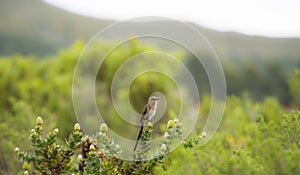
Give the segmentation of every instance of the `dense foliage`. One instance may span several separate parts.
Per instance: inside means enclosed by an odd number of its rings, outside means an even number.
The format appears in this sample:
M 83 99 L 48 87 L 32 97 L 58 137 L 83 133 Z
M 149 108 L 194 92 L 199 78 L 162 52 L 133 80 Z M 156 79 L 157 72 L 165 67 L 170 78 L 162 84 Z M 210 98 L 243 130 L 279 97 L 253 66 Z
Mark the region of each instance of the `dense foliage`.
M 36 123 L 36 127 L 31 132 L 31 138 L 32 144 L 35 148 L 34 153 L 26 153 L 17 148 L 15 150 L 20 160 L 23 161 L 23 170 L 26 175 L 29 171 L 40 172 L 46 174 L 60 174 L 64 172 L 84 174 L 147 174 L 151 173 L 156 174 L 180 174 L 184 173 L 197 174 L 300 174 L 300 169 L 298 163 L 300 160 L 300 112 L 294 111 L 288 114 L 272 115 L 272 111 L 262 111 L 263 115 L 259 115 L 251 120 L 245 112 L 251 103 L 251 101 L 247 102 L 244 107 L 236 106 L 241 104 L 238 98 L 234 97 L 231 100 L 230 110 L 226 110 L 226 116 L 233 115 L 233 118 L 225 118 L 221 130 L 224 132 L 218 132 L 215 137 L 210 143 L 203 147 L 198 147 L 199 140 L 206 135 L 205 133 L 193 139 L 186 140 L 184 144 L 174 152 L 168 155 L 168 148 L 173 139 L 177 137 L 182 138 L 181 133 L 181 125 L 176 119 L 168 122 L 167 130 L 165 134 L 165 139 L 161 144 L 160 151 L 149 160 L 142 161 L 147 155 L 147 150 L 149 150 L 149 140 L 153 131 L 151 123 L 147 125 L 142 137 L 140 146 L 136 156 L 136 161 L 126 161 L 117 159 L 122 150 L 120 146 L 110 140 L 105 133 L 109 131 L 106 124 L 101 125 L 99 134 L 93 137 L 85 136 L 80 131 L 80 126 L 76 124 L 73 131 L 67 140 L 65 145 L 57 145 L 55 139 L 59 129 L 55 129 L 44 139 L 41 132 L 42 128 L 42 120 L 38 117 Z M 273 102 L 265 102 L 264 107 L 279 107 Z M 77 152 L 77 161 L 73 161 L 74 157 L 74 152 Z M 224 130 L 223 127 L 233 128 Z M 166 155 L 171 157 L 166 159 Z M 33 164 L 33 169 L 29 164 Z
M 168 122 L 165 136 L 156 153 L 153 155 L 148 152 L 150 149 L 150 142 L 153 130 L 153 123 L 148 123 L 143 130 L 139 146 L 134 156 L 135 160 L 125 160 L 119 159 L 119 156 L 122 152 L 121 147 L 105 134 L 109 132 L 108 127 L 105 123 L 101 124 L 99 131 L 95 136 L 90 136 L 86 135 L 82 132 L 78 123 L 75 124 L 73 132 L 67 137 L 65 145 L 61 145 L 57 144 L 56 136 L 59 132 L 58 128 L 55 129 L 45 137 L 43 135 L 43 119 L 37 116 L 35 128 L 30 131 L 31 143 L 34 148 L 34 152 L 21 151 L 19 147 L 15 147 L 15 151 L 20 161 L 23 161 L 23 172 L 19 173 L 27 174 L 31 173 L 36 174 L 47 174 L 54 175 L 66 173 L 87 174 L 148 174 L 152 172 L 154 167 L 163 166 L 166 160 L 166 157 L 169 152 L 172 143 L 177 139 L 184 139 L 182 129 L 182 124 L 177 119 L 171 120 Z M 77 157 L 77 161 L 72 161 Z
M 299 112 L 288 112 L 289 108 L 299 108 L 299 70 L 295 70 L 294 75 L 284 82 L 288 85 L 288 91 L 284 94 L 290 93 L 292 101 L 288 101 L 288 106 L 283 107 L 276 97 L 261 98 L 261 101 L 254 101 L 252 94 L 242 93 L 237 96 L 228 96 L 224 118 L 216 134 L 211 141 L 204 146 L 199 148 L 194 143 L 187 142 L 168 155 L 168 160 L 161 166 L 154 167 L 150 170 L 152 174 L 300 174 L 298 164 L 300 155 L 299 146 Z M 43 126 L 43 136 L 48 132 L 49 141 L 43 141 L 42 145 L 48 145 L 48 149 L 55 151 L 53 140 L 55 136 L 55 145 L 61 145 L 60 153 L 58 158 L 77 156 L 78 152 L 70 152 L 70 145 L 64 145 L 64 140 L 74 136 L 74 130 L 73 125 L 76 121 L 71 98 L 72 81 L 74 69 L 78 57 L 84 46 L 82 42 L 77 42 L 72 47 L 61 52 L 56 56 L 43 59 L 38 59 L 18 55 L 0 59 L 0 116 L 0 152 L 1 156 L 0 163 L 0 174 L 14 174 L 23 168 L 15 156 L 14 147 L 18 146 L 21 151 L 33 152 L 30 141 L 34 134 L 28 139 L 28 133 L 34 124 L 35 116 L 42 115 L 47 122 Z M 98 101 L 99 108 L 104 108 L 106 119 L 113 118 L 112 120 L 108 120 L 107 125 L 122 135 L 122 120 L 118 120 L 114 110 L 103 105 L 110 99 L 109 95 L 105 95 L 109 89 L 109 84 L 116 69 L 125 57 L 154 48 L 130 42 L 128 46 L 118 49 L 103 65 L 104 74 L 99 71 L 97 89 L 101 92 L 95 92 L 100 95 Z M 142 108 L 151 92 L 156 91 L 166 92 L 165 86 L 172 86 L 172 84 L 161 77 L 149 83 L 146 77 L 136 80 L 130 92 L 135 100 L 132 105 L 138 112 Z M 194 133 L 190 138 L 197 138 L 201 132 L 210 108 L 210 96 L 201 95 L 200 116 Z M 161 135 L 166 131 L 166 122 L 173 117 L 167 114 L 161 122 L 162 124 L 154 124 L 154 131 Z M 107 43 L 100 43 L 97 51 L 101 54 L 109 48 Z M 127 134 L 135 138 L 138 128 L 134 127 L 128 129 Z M 34 132 L 38 137 L 42 134 L 37 127 Z M 40 149 L 41 153 L 46 153 L 50 150 Z M 64 160 L 67 165 L 70 159 L 65 158 Z M 144 87 L 142 92 L 138 87 L 142 85 Z M 34 161 L 31 161 L 31 169 L 34 165 Z M 232 81 L 228 86 L 235 86 Z M 40 165 L 41 170 L 46 165 Z M 252 82 L 253 87 L 258 85 Z M 23 169 L 29 166 L 25 164 Z M 59 128 L 59 132 L 54 128 Z M 94 165 L 93 160 L 90 165 Z M 230 80 L 229 76 L 225 77 Z
M 171 162 L 168 169 L 164 171 L 158 169 L 154 174 L 195 174 L 199 175 L 206 174 L 263 174 L 268 175 L 272 174 L 276 175 L 285 174 L 300 174 L 299 164 L 300 158 L 300 151 L 299 146 L 300 134 L 299 130 L 300 126 L 300 113 L 296 111 L 286 114 L 282 110 L 275 99 L 268 99 L 262 103 L 255 103 L 248 99 L 240 99 L 236 97 L 230 97 L 228 100 L 225 115 L 222 123 L 218 131 L 210 142 L 204 146 L 196 149 L 185 150 L 181 147 L 171 154 Z

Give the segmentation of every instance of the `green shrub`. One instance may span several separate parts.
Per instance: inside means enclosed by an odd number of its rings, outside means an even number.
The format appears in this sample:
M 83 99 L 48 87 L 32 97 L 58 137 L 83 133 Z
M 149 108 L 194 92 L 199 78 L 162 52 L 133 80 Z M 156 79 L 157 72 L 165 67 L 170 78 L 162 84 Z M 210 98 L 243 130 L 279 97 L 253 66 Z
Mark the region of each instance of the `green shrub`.
M 284 174 L 300 174 L 300 169 L 298 165 L 300 159 L 299 155 L 300 151 L 299 147 L 300 135 L 300 112 L 296 111 L 280 115 L 279 121 L 275 120 L 265 120 L 265 116 L 258 115 L 255 121 L 248 120 L 247 122 L 242 118 L 247 116 L 245 112 L 240 111 L 245 109 L 239 105 L 238 109 L 233 108 L 227 109 L 224 118 L 221 128 L 214 136 L 211 141 L 199 149 L 195 146 L 190 149 L 184 149 L 184 146 L 181 146 L 173 152 L 170 156 L 171 161 L 166 170 L 156 168 L 153 174 L 160 174 L 164 175 L 171 174 L 200 174 L 241 174 L 245 175 L 256 174 L 277 175 Z M 236 98 L 229 99 L 231 105 L 233 100 L 239 103 Z
M 165 133 L 166 136 L 155 154 L 151 155 L 148 151 L 150 150 L 150 141 L 153 130 L 153 126 L 150 122 L 144 128 L 138 148 L 134 156 L 135 158 L 133 161 L 118 159 L 122 151 L 121 147 L 105 134 L 108 132 L 108 127 L 105 123 L 100 125 L 100 132 L 94 136 L 88 136 L 82 132 L 78 123 L 75 125 L 73 130 L 66 140 L 64 145 L 57 142 L 57 136 L 59 132 L 57 128 L 51 131 L 45 138 L 43 132 L 43 120 L 40 116 L 36 120 L 35 128 L 31 130 L 31 144 L 33 147 L 31 151 L 23 151 L 18 147 L 15 148 L 17 156 L 22 163 L 23 161 L 23 174 L 27 174 L 31 173 L 36 174 L 52 174 L 50 175 L 67 173 L 84 174 L 148 174 L 152 172 L 155 167 L 161 167 L 166 165 L 166 160 L 173 142 L 174 143 L 177 139 L 184 139 L 182 129 L 182 125 L 177 119 L 168 121 L 168 128 Z M 171 127 L 170 123 L 174 123 Z M 191 143 L 193 141 L 187 141 Z

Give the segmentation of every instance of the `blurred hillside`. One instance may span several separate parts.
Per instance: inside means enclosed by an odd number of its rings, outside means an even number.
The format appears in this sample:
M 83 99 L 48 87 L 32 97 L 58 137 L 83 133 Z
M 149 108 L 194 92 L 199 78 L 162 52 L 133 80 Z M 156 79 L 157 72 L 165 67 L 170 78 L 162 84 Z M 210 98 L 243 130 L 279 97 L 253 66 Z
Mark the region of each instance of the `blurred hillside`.
M 57 51 L 70 45 L 76 40 L 81 39 L 86 41 L 92 37 L 98 31 L 114 21 L 96 19 L 77 15 L 45 3 L 41 0 L 2 0 L 0 8 L 0 54 L 5 55 L 18 53 L 43 56 L 53 54 Z M 194 24 L 191 24 L 205 35 L 217 52 L 221 59 L 238 59 L 242 58 L 246 59 L 250 58 L 263 59 L 286 59 L 295 60 L 300 59 L 300 52 L 299 47 L 300 43 L 300 39 L 286 38 L 270 38 L 254 36 L 249 36 L 232 32 L 220 32 L 200 27 Z M 160 29 L 167 32 L 177 30 L 176 28 L 169 28 L 165 27 Z M 145 28 L 149 28 L 152 24 L 149 22 L 143 24 Z M 180 37 L 189 40 L 184 33 Z
M 17 53 L 27 55 L 37 55 L 39 56 L 52 55 L 56 52 L 71 45 L 76 40 L 81 39 L 86 40 L 90 38 L 101 28 L 105 27 L 111 22 L 103 20 L 100 20 L 84 17 L 70 13 L 61 9 L 49 5 L 40 0 L 1 0 L 0 5 L 0 55 L 6 55 L 15 54 Z

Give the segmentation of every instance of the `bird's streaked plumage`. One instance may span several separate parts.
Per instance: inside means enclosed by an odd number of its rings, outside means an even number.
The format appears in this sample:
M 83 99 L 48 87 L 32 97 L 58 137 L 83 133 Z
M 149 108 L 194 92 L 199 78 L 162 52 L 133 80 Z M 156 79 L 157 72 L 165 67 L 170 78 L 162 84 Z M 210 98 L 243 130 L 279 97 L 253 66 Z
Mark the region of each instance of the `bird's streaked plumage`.
M 148 100 L 148 102 L 145 106 L 141 117 L 140 118 L 141 127 L 138 135 L 136 143 L 134 148 L 134 152 L 136 150 L 137 146 L 143 131 L 143 127 L 149 122 L 150 122 L 154 115 L 155 115 L 157 107 L 157 103 L 159 99 L 158 97 L 154 96 L 150 96 Z

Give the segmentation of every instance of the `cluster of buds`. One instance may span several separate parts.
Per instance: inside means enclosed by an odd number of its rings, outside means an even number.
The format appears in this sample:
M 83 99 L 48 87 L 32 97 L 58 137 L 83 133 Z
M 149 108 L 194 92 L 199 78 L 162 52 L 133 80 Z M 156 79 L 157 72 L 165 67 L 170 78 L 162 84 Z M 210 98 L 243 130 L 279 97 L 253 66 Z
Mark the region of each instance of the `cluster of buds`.
M 22 157 L 24 154 L 24 152 L 20 151 L 19 147 L 15 147 L 15 153 L 16 153 L 18 157 Z
M 177 119 L 173 119 L 175 120 L 169 120 L 167 124 L 167 129 L 171 129 L 175 126 L 179 126 L 182 124 L 178 122 L 180 121 Z
M 31 168 L 30 163 L 26 161 L 24 161 L 22 167 L 24 171 L 23 174 L 25 175 L 29 175 L 29 172 Z M 25 158 L 23 158 L 27 155 L 23 152 L 21 151 L 20 150 L 17 146 L 15 149 L 15 151 L 16 153 L 20 160 L 20 157 L 23 161 Z
M 38 116 L 36 120 L 36 124 L 35 129 L 38 130 L 42 130 L 43 120 L 41 116 Z
M 89 147 L 89 153 L 88 153 L 90 156 L 94 154 L 96 154 L 96 148 L 94 144 L 91 144 Z
M 202 143 L 203 139 L 207 137 L 207 133 L 208 132 L 204 131 L 199 136 L 193 139 L 185 140 L 184 145 L 186 148 L 193 148 L 195 146 L 201 146 L 201 142 L 202 144 L 203 142 Z
M 76 123 L 74 126 L 73 131 L 74 136 L 77 137 L 81 137 L 82 140 L 83 138 L 83 131 L 82 133 L 81 128 L 79 124 L 80 123 Z
M 179 121 L 178 119 L 172 119 L 174 120 L 169 120 L 167 124 L 167 130 L 164 134 L 163 137 L 163 141 L 160 147 L 160 149 L 161 153 L 165 154 L 168 153 L 169 150 L 171 145 L 175 140 L 175 139 L 182 138 L 183 136 L 182 129 L 182 125 Z
M 110 155 L 117 156 L 121 153 L 121 149 L 119 145 L 114 143 L 114 141 L 107 136 L 107 133 L 109 129 L 108 125 L 106 123 L 102 123 L 100 126 L 100 131 L 98 135 L 99 148 L 101 147 L 100 151 Z
M 106 123 L 102 123 L 100 126 L 99 132 L 100 131 L 99 133 L 100 139 L 108 140 L 108 136 L 107 138 L 106 134 L 108 131 L 108 127 Z
M 166 145 L 170 144 L 170 136 L 172 135 L 169 135 L 173 133 L 169 131 L 173 130 L 171 129 L 175 127 L 176 123 L 178 123 L 178 120 L 176 119 L 174 120 L 169 120 L 167 124 L 167 130 L 164 134 L 163 138 L 164 138 L 163 142 L 160 147 L 160 152 L 164 154 L 166 154 L 168 150 L 168 146 Z

